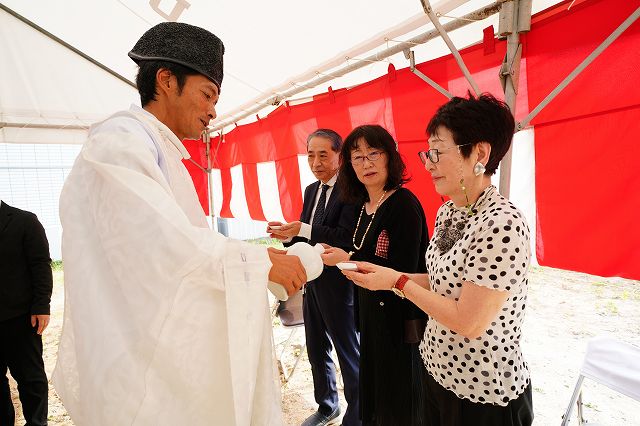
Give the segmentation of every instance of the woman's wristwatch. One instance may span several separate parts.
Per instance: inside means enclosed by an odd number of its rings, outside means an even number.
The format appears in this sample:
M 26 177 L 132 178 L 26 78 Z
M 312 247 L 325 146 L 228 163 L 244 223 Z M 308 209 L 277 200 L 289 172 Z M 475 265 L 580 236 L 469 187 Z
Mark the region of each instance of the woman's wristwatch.
M 391 289 L 397 296 L 403 299 L 407 297 L 406 296 L 403 290 L 405 284 L 409 281 L 409 277 L 407 275 L 403 274 L 397 279 L 397 280 L 394 285 Z

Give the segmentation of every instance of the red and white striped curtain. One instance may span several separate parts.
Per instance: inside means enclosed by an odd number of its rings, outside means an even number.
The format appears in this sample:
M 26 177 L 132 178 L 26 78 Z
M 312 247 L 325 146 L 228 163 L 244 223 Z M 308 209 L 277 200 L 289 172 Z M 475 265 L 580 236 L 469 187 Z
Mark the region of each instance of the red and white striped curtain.
M 533 120 L 531 129 L 515 134 L 511 198 L 524 211 L 536 240 L 537 259 L 539 264 L 602 275 L 640 279 L 640 226 L 636 217 L 640 206 L 640 87 L 640 22 L 635 22 L 554 100 Z M 354 126 L 373 122 L 386 127 L 396 139 L 413 179 L 407 186 L 421 199 L 431 230 L 440 201 L 416 153 L 426 147 L 425 126 L 434 112 L 446 99 L 407 69 L 397 70 L 390 64 L 387 75 L 349 89 L 329 90 L 307 103 L 280 107 L 266 117 L 250 124 L 238 126 L 221 140 L 212 138 L 212 152 L 219 146 L 213 172 L 214 213 L 222 217 L 244 217 L 256 220 L 297 220 L 302 208 L 302 190 L 314 180 L 305 159 L 307 134 L 321 127 L 332 128 L 345 137 Z M 587 0 L 568 7 L 571 2 L 562 3 L 533 17 L 531 32 L 522 36 L 523 52 L 515 119 L 521 120 L 640 5 L 639 0 Z M 464 60 L 482 91 L 502 97 L 498 71 L 506 51 L 506 43 L 486 36 L 484 43 L 460 51 Z M 465 96 L 469 86 L 451 55 L 421 64 L 416 67 L 455 95 Z M 208 208 L 206 175 L 187 163 L 206 212 Z M 187 145 L 196 160 L 205 165 L 204 144 L 195 140 Z

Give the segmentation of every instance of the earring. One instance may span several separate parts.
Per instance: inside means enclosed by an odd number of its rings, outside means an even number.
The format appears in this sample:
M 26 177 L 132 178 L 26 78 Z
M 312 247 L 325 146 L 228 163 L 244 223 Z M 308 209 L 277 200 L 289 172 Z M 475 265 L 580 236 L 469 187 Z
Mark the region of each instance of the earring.
M 475 176 L 479 176 L 484 173 L 486 169 L 484 165 L 480 162 L 478 161 L 474 166 L 473 171 L 475 175 Z

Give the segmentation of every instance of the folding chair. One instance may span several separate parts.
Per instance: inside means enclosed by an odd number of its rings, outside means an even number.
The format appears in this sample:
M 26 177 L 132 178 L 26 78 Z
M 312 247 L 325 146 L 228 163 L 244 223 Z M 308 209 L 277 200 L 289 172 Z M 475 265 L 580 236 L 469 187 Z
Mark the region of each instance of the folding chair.
M 272 312 L 278 316 L 283 327 L 291 330 L 286 340 L 277 344 L 283 345 L 282 349 L 277 357 L 277 363 L 282 379 L 283 384 L 286 384 L 292 376 L 306 348 L 306 339 L 298 354 L 294 354 L 295 361 L 289 372 L 285 370 L 282 359 L 298 329 L 304 326 L 303 311 L 303 298 L 302 291 L 299 291 L 284 301 L 276 301 L 276 304 Z
M 583 364 L 570 402 L 563 417 L 562 426 L 568 425 L 570 420 L 574 405 L 577 405 L 577 415 L 579 424 L 584 425 L 582 405 L 582 393 L 581 389 L 584 378 L 588 378 L 618 392 L 636 400 L 640 402 L 640 348 L 636 346 L 616 340 L 610 337 L 597 337 L 590 340 L 587 345 L 587 349 Z

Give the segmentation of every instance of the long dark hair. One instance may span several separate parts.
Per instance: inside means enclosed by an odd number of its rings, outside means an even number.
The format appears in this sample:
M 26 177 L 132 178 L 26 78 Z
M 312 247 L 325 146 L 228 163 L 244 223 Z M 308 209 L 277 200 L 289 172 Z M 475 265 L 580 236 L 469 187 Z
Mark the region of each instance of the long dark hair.
M 397 149 L 397 143 L 386 129 L 379 125 L 363 125 L 355 128 L 345 139 L 340 154 L 340 166 L 337 184 L 340 190 L 341 196 L 346 203 L 360 203 L 368 201 L 368 194 L 364 185 L 357 177 L 351 161 L 351 152 L 358 148 L 358 143 L 362 139 L 372 148 L 383 150 L 387 156 L 387 180 L 383 189 L 389 190 L 398 188 L 410 180 L 406 174 L 406 167 Z

